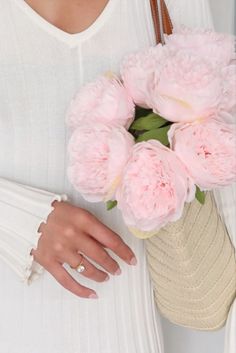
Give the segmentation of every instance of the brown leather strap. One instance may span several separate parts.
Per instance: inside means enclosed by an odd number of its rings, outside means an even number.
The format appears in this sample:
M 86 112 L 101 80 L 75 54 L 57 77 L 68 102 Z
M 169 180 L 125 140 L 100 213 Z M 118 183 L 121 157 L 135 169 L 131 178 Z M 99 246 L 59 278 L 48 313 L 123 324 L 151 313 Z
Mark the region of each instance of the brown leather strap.
M 164 0 L 160 0 L 161 8 L 159 9 L 157 0 L 150 0 L 151 9 L 152 13 L 153 20 L 155 31 L 157 44 L 158 43 L 162 42 L 161 30 L 161 26 L 159 18 L 159 14 L 161 14 L 162 18 L 163 26 L 164 33 L 168 34 L 172 34 L 173 27 L 171 19 L 166 5 Z

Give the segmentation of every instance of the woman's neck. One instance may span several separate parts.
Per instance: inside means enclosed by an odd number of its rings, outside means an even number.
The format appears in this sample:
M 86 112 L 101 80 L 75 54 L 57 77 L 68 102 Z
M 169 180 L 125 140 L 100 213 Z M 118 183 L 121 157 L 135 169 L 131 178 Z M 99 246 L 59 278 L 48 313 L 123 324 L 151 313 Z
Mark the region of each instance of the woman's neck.
M 41 16 L 50 23 L 66 32 L 73 34 L 74 33 L 78 33 L 83 31 L 91 25 L 103 11 L 109 0 L 25 0 L 25 2 L 37 12 Z

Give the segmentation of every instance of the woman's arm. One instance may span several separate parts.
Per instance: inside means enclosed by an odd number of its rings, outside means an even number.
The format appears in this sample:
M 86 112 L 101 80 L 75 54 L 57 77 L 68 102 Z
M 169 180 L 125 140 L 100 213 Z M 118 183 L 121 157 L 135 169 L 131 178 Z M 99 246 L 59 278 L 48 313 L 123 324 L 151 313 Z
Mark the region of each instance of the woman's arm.
M 83 260 L 86 270 L 81 274 L 97 282 L 103 282 L 110 278 L 107 273 L 118 276 L 121 272 L 118 264 L 107 251 L 106 248 L 111 250 L 129 265 L 135 265 L 136 261 L 134 253 L 123 241 L 120 236 L 104 225 L 86 210 L 74 206 L 66 201 L 66 195 L 59 195 L 13 182 L 0 178 L 0 257 L 13 268 L 23 280 L 29 283 L 41 273 L 44 268 L 65 288 L 78 296 L 88 298 L 97 298 L 96 294 L 92 289 L 82 286 L 72 277 L 63 265 L 65 263 L 75 269 L 81 261 L 81 253 L 87 257 Z M 103 271 L 96 267 L 89 259 L 101 266 Z
M 236 184 L 232 185 L 232 186 L 218 190 L 214 192 L 218 208 L 221 215 L 224 220 L 226 225 L 233 244 L 236 248 Z M 226 327 L 225 342 L 225 348 L 224 353 L 229 353 L 236 352 L 236 299 L 231 308 L 228 319 Z
M 58 195 L 35 188 L 29 187 L 0 178 L 0 258 L 4 261 L 17 273 L 21 280 L 29 284 L 41 274 L 43 269 L 39 264 L 34 261 L 33 257 L 30 253 L 32 248 L 36 249 L 40 235 L 38 231 L 40 224 L 46 221 L 53 209 L 52 202 L 57 201 L 67 200 L 66 195 Z
M 174 24 L 183 24 L 192 27 L 214 28 L 210 5 L 212 6 L 217 6 L 216 0 L 166 0 Z M 230 187 L 218 190 L 214 193 L 219 211 L 223 218 L 232 241 L 236 247 L 236 244 L 236 192 L 236 184 Z M 236 352 L 236 300 L 235 300 L 230 312 L 226 328 L 225 345 L 225 349 L 224 353 L 229 353 Z M 233 21 L 231 19 L 225 20 L 226 21 Z M 227 7 L 227 2 L 223 5 Z M 224 32 L 228 31 L 225 27 Z M 217 23 L 216 18 L 214 23 Z M 233 16 L 232 12 L 230 16 Z
M 213 22 L 209 2 L 208 0 L 165 0 L 168 8 L 174 25 L 183 24 L 190 27 L 207 28 L 213 28 Z

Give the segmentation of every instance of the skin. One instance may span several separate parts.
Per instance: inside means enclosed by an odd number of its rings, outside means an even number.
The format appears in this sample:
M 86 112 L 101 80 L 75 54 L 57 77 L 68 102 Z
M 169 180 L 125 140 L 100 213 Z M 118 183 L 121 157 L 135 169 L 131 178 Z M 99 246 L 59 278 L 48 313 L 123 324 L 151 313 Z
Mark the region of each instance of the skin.
M 102 12 L 107 4 L 109 0 L 26 0 L 27 3 L 39 14 L 50 23 L 66 32 L 71 34 L 78 33 L 84 30 L 90 26 L 97 18 Z
M 97 282 L 104 282 L 109 280 L 109 274 L 116 275 L 120 275 L 121 271 L 118 264 L 106 250 L 109 249 L 128 264 L 135 265 L 137 261 L 133 252 L 123 241 L 120 236 L 115 233 L 103 224 L 90 213 L 82 208 L 76 207 L 67 202 L 55 202 L 53 203 L 54 209 L 49 216 L 46 223 L 42 223 L 38 230 L 41 234 L 38 244 L 37 249 L 32 249 L 31 253 L 35 261 L 42 265 L 62 286 L 77 296 L 85 298 L 97 298 L 97 293 L 93 290 L 83 286 L 72 277 L 63 266 L 64 262 L 68 264 L 74 269 L 79 264 L 82 258 L 80 254 L 84 255 L 83 265 L 87 268 L 81 275 Z M 27 0 L 26 2 L 41 16 L 57 27 L 68 33 L 78 33 L 89 27 L 101 13 L 109 0 Z M 102 270 L 98 269 L 90 260 L 101 266 Z

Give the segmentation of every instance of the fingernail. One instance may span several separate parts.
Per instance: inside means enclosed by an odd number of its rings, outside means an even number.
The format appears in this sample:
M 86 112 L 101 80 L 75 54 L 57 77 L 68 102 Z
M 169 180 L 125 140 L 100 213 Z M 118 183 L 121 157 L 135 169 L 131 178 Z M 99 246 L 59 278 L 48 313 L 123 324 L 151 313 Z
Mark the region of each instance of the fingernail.
M 121 274 L 121 269 L 120 268 L 113 274 L 117 276 Z
M 137 261 L 136 257 L 133 257 L 130 262 L 130 265 L 134 265 L 133 266 L 137 265 Z
M 98 295 L 95 293 L 93 293 L 89 295 L 89 298 L 92 299 L 98 299 Z
M 105 279 L 105 281 L 109 281 L 110 277 L 108 275 Z

